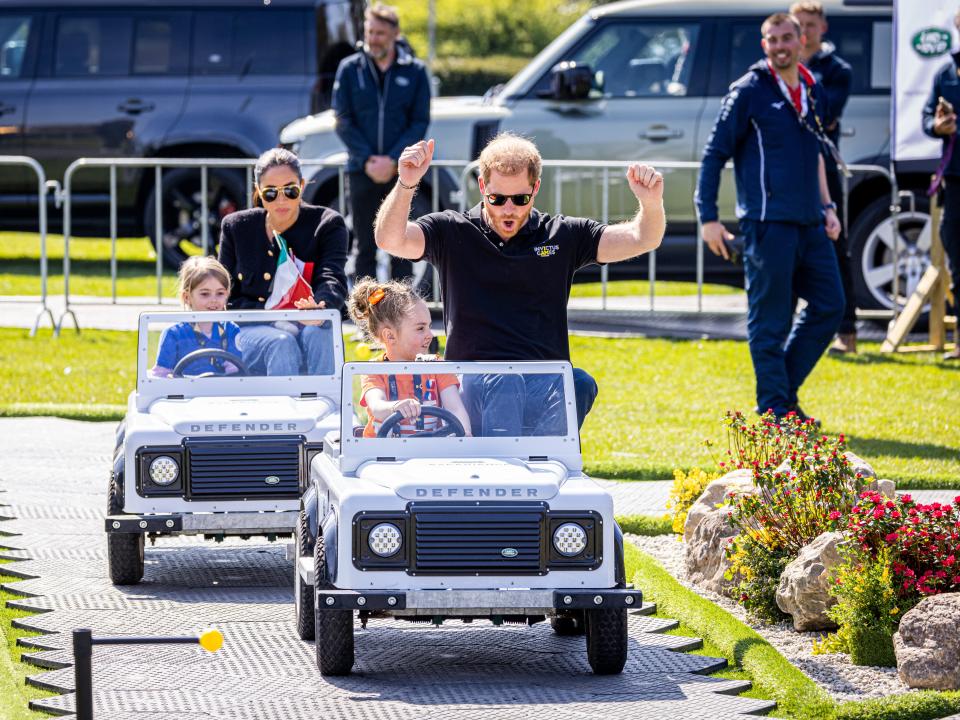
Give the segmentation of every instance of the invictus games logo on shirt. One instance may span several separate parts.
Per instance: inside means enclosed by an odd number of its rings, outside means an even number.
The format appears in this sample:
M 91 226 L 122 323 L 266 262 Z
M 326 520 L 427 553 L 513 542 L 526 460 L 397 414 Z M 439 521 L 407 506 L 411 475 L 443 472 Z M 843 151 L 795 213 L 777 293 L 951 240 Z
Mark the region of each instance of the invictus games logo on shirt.
M 952 35 L 950 31 L 943 28 L 935 27 L 931 27 L 920 30 L 916 33 L 911 40 L 911 44 L 916 53 L 923 58 L 933 58 L 941 56 L 949 52 L 952 46 Z
M 559 245 L 543 245 L 534 247 L 534 251 L 537 256 L 543 258 L 549 257 L 555 255 L 559 249 Z

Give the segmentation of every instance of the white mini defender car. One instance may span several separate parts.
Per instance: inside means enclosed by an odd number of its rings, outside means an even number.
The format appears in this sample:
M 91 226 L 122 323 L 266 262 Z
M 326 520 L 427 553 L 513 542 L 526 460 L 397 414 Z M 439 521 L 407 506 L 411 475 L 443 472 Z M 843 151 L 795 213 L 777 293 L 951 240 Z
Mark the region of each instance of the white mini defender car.
M 614 519 L 612 497 L 582 472 L 571 368 L 568 363 L 367 362 L 344 365 L 341 430 L 326 437 L 323 452 L 313 458 L 297 526 L 295 586 L 297 632 L 302 639 L 315 639 L 317 664 L 323 675 L 347 675 L 354 664 L 354 614 L 365 625 L 369 616 L 439 622 L 454 619 L 531 624 L 549 618 L 557 634 L 585 634 L 588 661 L 596 674 L 621 673 L 627 657 L 627 610 L 641 605 L 642 593 L 626 586 L 622 536 Z M 396 433 L 399 413 L 384 419 L 377 437 L 363 437 L 362 429 L 351 424 L 354 413 L 366 419 L 366 409 L 360 406 L 361 375 L 409 376 L 393 387 L 430 376 L 457 375 L 468 407 L 485 386 L 508 393 L 495 397 L 508 411 L 501 417 L 486 414 L 472 429 L 487 436 L 466 436 L 456 416 L 440 407 L 426 411 L 440 420 L 440 427 Z M 495 395 L 477 401 L 493 414 Z
M 293 534 L 311 458 L 321 452 L 323 437 L 339 427 L 340 370 L 344 359 L 339 313 L 330 310 L 284 311 L 171 312 L 140 315 L 136 390 L 130 394 L 125 418 L 118 429 L 109 487 L 106 524 L 109 573 L 114 584 L 135 584 L 143 578 L 145 539 L 186 534 L 221 540 L 226 536 L 267 536 L 270 540 Z M 269 368 L 262 353 L 250 353 L 249 333 L 257 334 L 272 355 Z M 272 375 L 281 366 L 287 374 Z

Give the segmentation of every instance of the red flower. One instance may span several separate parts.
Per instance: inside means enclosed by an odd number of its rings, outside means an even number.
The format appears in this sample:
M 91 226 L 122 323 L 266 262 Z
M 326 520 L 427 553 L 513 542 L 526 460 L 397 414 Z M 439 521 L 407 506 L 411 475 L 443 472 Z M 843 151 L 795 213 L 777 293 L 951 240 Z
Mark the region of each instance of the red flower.
M 829 519 L 832 520 L 836 520 L 840 518 L 842 514 L 838 511 L 834 510 L 829 513 Z
M 895 542 L 897 540 L 898 536 L 897 532 L 893 532 L 885 536 L 885 538 L 886 542 L 891 543 Z

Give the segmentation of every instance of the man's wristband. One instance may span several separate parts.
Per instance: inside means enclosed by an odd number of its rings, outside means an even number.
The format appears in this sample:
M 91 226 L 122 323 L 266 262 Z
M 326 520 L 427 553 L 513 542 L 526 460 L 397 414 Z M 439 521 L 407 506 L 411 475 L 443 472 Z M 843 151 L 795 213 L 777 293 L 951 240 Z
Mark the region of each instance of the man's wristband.
M 406 185 L 398 176 L 397 184 L 402 188 L 413 191 L 417 190 L 419 183 L 416 183 L 412 185 Z
M 829 211 L 827 210 L 832 210 L 836 212 L 838 207 L 836 202 L 824 203 L 822 207 L 824 212 Z

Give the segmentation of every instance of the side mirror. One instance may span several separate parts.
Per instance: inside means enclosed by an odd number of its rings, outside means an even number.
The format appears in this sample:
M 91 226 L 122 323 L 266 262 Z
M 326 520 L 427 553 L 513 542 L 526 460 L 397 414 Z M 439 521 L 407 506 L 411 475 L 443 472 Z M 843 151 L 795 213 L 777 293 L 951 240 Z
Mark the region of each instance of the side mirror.
M 580 64 L 573 61 L 564 61 L 555 65 L 551 70 L 551 86 L 550 97 L 557 100 L 583 100 L 587 99 L 594 84 L 594 73 L 590 65 Z

